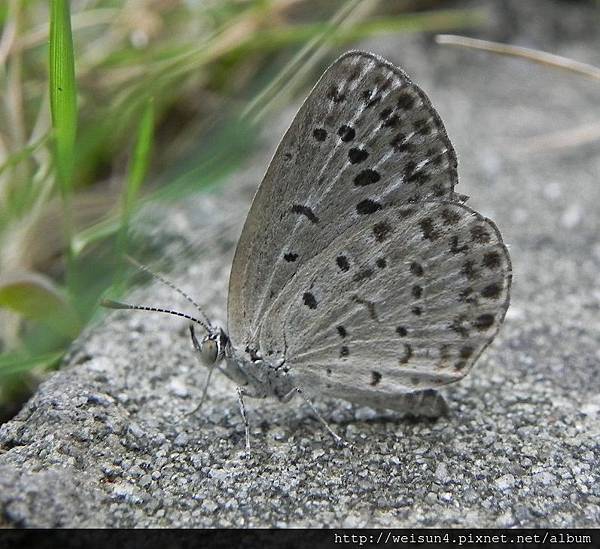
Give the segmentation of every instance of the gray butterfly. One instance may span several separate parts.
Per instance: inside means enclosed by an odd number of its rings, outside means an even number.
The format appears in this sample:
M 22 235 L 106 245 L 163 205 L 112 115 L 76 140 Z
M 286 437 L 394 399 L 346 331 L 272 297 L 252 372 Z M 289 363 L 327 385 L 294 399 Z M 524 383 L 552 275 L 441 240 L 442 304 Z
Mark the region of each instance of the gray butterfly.
M 436 417 L 445 411 L 445 402 L 433 389 L 463 378 L 497 333 L 510 301 L 511 267 L 508 252 L 494 223 L 463 204 L 465 198 L 453 192 L 458 179 L 456 156 L 443 125 L 426 95 L 399 69 L 374 54 L 349 51 L 332 64 L 312 90 L 282 140 L 253 201 L 235 253 L 229 284 L 228 334 L 208 320 L 152 307 L 105 302 L 108 307 L 153 310 L 178 314 L 199 323 L 208 333 L 199 342 L 191 328 L 193 344 L 212 374 L 215 367 L 237 383 L 240 407 L 246 426 L 246 448 L 250 444 L 243 397 L 289 399 L 299 392 L 312 407 L 309 397 L 327 395 L 370 406 Z

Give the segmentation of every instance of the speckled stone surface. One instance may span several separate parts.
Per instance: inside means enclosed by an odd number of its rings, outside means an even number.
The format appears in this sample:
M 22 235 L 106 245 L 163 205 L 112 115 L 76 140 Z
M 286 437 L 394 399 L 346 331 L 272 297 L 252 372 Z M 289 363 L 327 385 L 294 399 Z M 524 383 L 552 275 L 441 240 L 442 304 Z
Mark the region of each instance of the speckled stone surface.
M 4 526 L 199 527 L 213 526 L 478 527 L 596 527 L 600 522 L 600 184 L 599 140 L 557 148 L 547 135 L 600 123 L 600 84 L 570 74 L 488 54 L 440 47 L 418 37 L 391 37 L 361 45 L 393 60 L 427 91 L 442 117 L 459 155 L 461 181 L 456 191 L 472 196 L 468 203 L 497 222 L 512 253 L 514 276 L 512 304 L 500 334 L 465 381 L 445 390 L 451 415 L 436 422 L 411 420 L 338 401 L 316 402 L 318 408 L 350 445 L 339 449 L 302 402 L 247 401 L 254 451 L 251 460 L 243 456 L 243 425 L 238 412 L 234 386 L 226 379 L 214 379 L 206 407 L 196 416 L 185 415 L 198 401 L 205 373 L 193 354 L 185 322 L 172 317 L 117 312 L 79 338 L 63 370 L 44 383 L 18 416 L 0 428 L 0 512 Z M 176 264 L 172 278 L 206 305 L 211 315 L 223 323 L 228 275 L 233 249 L 251 198 L 276 142 L 291 118 L 292 113 L 270 129 L 264 154 L 220 190 L 169 210 L 146 211 L 147 238 L 164 248 L 164 262 Z M 494 24 L 480 35 L 541 48 L 599 65 L 600 38 L 591 24 L 599 12 L 592 4 L 538 0 L 495 3 Z M 185 308 L 180 299 L 166 288 L 154 284 L 137 291 L 130 300 Z

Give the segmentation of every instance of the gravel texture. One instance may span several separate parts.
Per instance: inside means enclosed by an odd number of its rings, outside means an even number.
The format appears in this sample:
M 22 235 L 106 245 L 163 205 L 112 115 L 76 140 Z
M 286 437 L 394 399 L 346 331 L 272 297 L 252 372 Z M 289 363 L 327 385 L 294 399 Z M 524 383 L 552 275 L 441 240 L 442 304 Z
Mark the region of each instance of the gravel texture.
M 210 527 L 214 526 L 559 527 L 597 526 L 600 522 L 600 282 L 600 158 L 598 140 L 560 148 L 547 136 L 600 123 L 600 83 L 519 60 L 434 45 L 430 39 L 404 36 L 373 41 L 362 45 L 398 63 L 428 92 L 441 115 L 459 155 L 461 182 L 457 190 L 472 197 L 469 204 L 497 222 L 512 253 L 514 273 L 512 304 L 500 334 L 465 380 L 445 391 L 451 415 L 437 421 L 416 421 L 334 400 L 315 403 L 350 446 L 339 449 L 302 402 L 247 401 L 254 448 L 251 460 L 243 456 L 243 429 L 233 384 L 215 375 L 206 407 L 196 416 L 185 415 L 199 400 L 205 373 L 193 354 L 185 322 L 162 315 L 115 312 L 79 339 L 68 358 L 66 367 L 44 383 L 18 416 L 0 429 L 0 507 L 3 525 L 35 527 Z M 205 304 L 211 315 L 223 323 L 228 275 L 233 249 L 250 199 L 276 143 L 291 118 L 270 128 L 264 155 L 217 192 L 171 209 L 145 212 L 148 240 L 161 249 L 164 264 L 173 263 L 175 281 Z M 599 65 L 598 9 L 590 2 L 516 1 L 491 3 L 495 24 L 480 35 L 544 49 Z M 184 308 L 182 301 L 167 288 L 153 284 L 132 294 L 131 300 Z

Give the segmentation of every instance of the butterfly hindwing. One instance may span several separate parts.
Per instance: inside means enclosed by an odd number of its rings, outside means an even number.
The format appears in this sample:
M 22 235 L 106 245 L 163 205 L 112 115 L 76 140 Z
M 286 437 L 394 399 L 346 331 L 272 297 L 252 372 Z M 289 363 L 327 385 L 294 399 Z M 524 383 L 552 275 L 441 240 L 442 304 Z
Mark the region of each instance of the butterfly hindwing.
M 377 56 L 361 52 L 351 52 L 339 58 L 323 75 L 299 111 L 279 146 L 254 199 L 237 247 L 230 279 L 228 310 L 229 334 L 234 345 L 241 349 L 258 347 L 261 331 L 271 322 L 265 315 L 290 281 L 343 234 L 372 226 L 373 214 L 380 218 L 389 207 L 433 199 L 454 199 L 453 188 L 457 181 L 456 157 L 441 121 L 425 95 L 402 71 Z M 270 350 L 280 357 L 278 350 Z
M 268 352 L 279 351 L 285 344 L 286 365 L 297 384 L 307 390 L 388 408 L 394 408 L 394 399 L 407 392 L 437 387 L 457 380 L 467 374 L 480 354 L 497 333 L 508 306 L 511 280 L 510 258 L 494 223 L 466 206 L 455 202 L 422 202 L 416 204 L 388 207 L 371 215 L 368 222 L 342 233 L 313 259 L 304 265 L 267 311 L 261 330 L 260 348 Z

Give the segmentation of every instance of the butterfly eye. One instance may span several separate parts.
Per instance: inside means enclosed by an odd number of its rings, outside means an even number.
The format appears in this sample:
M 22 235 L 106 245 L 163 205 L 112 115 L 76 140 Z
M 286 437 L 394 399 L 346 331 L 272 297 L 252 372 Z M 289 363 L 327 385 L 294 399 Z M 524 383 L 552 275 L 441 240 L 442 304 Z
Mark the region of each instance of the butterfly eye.
M 219 353 L 218 344 L 215 340 L 206 338 L 202 343 L 201 352 L 201 358 L 203 363 L 207 366 L 212 366 L 216 361 Z

